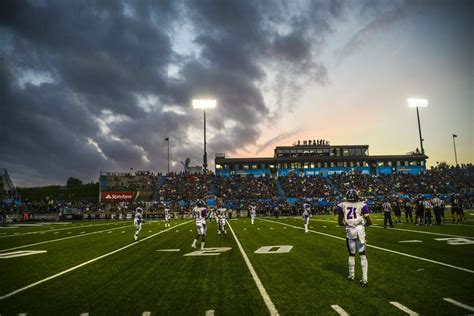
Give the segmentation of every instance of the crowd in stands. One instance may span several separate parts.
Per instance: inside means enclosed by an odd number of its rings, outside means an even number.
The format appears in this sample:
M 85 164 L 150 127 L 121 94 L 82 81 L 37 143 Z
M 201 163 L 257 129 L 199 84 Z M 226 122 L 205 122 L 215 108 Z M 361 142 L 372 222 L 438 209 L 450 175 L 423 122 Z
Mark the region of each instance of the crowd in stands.
M 289 197 L 301 199 L 305 199 L 315 197 L 328 197 L 332 196 L 337 195 L 337 192 L 333 190 L 325 178 L 318 176 L 311 176 L 301 177 L 293 175 L 288 176 L 279 178 L 279 182 L 281 183 L 282 187 L 285 192 L 287 197 Z
M 149 198 L 150 216 L 159 217 L 163 214 L 165 207 L 178 214 L 188 213 L 195 201 L 213 195 L 223 200 L 227 206 L 239 212 L 241 210 L 248 210 L 250 203 L 257 204 L 258 213 L 271 215 L 275 214 L 290 215 L 300 212 L 300 204 L 304 202 L 312 204 L 313 214 L 330 214 L 333 206 L 340 201 L 347 190 L 354 189 L 359 191 L 360 195 L 371 202 L 373 210 L 378 210 L 385 199 L 392 199 L 396 196 L 412 199 L 419 194 L 441 194 L 448 197 L 455 193 L 461 193 L 466 209 L 474 205 L 474 166 L 470 164 L 456 168 L 435 168 L 419 175 L 397 174 L 374 176 L 358 174 L 345 174 L 333 175 L 328 178 L 317 176 L 302 177 L 291 175 L 283 177 L 267 176 L 256 177 L 240 175 L 229 177 L 223 177 L 206 174 L 172 173 L 165 176 L 148 173 L 109 177 L 116 177 L 124 179 L 111 178 L 111 182 L 107 182 L 107 189 L 114 191 L 121 189 L 132 190 L 150 190 L 154 192 L 153 199 Z M 35 202 L 0 204 L 0 214 L 21 214 L 26 212 L 35 216 L 51 213 L 61 214 L 66 210 L 81 214 L 85 217 L 91 214 L 99 214 L 100 218 L 120 218 L 133 211 L 136 205 L 132 203 L 101 204 L 97 201 L 66 201 L 47 200 Z
M 175 173 L 171 173 L 166 176 L 164 183 L 158 187 L 158 195 L 160 200 L 169 201 L 175 201 L 184 200 L 188 201 L 192 200 L 201 199 L 210 194 L 210 189 L 212 178 L 212 174 L 197 174 Z
M 278 196 L 275 180 L 272 177 L 268 176 L 255 177 L 251 175 L 245 176 L 221 177 L 215 177 L 217 191 L 217 195 L 225 200 L 233 200 L 248 199 L 252 200 L 257 199 L 270 199 Z
M 161 174 L 155 174 L 151 172 L 147 171 L 141 171 L 133 173 L 115 174 L 110 174 L 106 176 L 106 185 L 107 183 L 106 191 L 153 191 L 157 185 L 159 181 Z

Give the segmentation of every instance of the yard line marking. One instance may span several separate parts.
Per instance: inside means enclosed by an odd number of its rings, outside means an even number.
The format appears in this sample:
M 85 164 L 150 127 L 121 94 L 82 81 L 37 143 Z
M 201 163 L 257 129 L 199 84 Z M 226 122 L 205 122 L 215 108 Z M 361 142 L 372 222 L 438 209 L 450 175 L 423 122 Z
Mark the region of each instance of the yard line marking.
M 411 316 L 418 316 L 419 314 L 411 310 L 405 306 L 397 302 L 391 302 L 389 303 L 401 310 L 407 314 Z
M 469 306 L 459 302 L 450 298 L 444 298 L 442 299 L 448 302 L 453 304 L 470 311 L 473 312 L 474 312 L 474 307 Z
M 437 233 L 433 232 L 419 231 L 408 229 L 394 228 L 390 228 L 390 230 L 406 231 L 408 232 L 433 235 L 445 236 L 463 238 L 468 238 L 473 239 L 474 237 L 467 236 L 451 235 L 453 234 Z M 376 228 L 383 229 L 383 227 L 375 226 L 372 228 Z
M 206 310 L 205 316 L 214 316 L 214 310 L 208 310 L 207 312 Z
M 263 299 L 271 315 L 279 315 L 277 310 L 271 299 L 263 286 L 263 285 L 256 272 L 250 261 L 241 244 L 236 235 L 229 222 L 228 221 L 229 228 L 237 244 L 246 264 Z
M 80 316 L 89 316 L 89 313 L 81 313 Z
M 93 227 L 99 226 L 110 225 L 110 223 L 103 223 L 105 224 L 100 224 L 84 225 L 73 227 L 69 227 L 54 229 L 48 228 L 50 229 L 46 231 L 52 232 L 50 231 L 58 231 L 72 229 L 76 228 Z M 41 230 L 39 231 L 30 232 L 22 233 L 16 233 L 13 235 L 4 236 L 0 236 L 0 238 L 5 238 L 15 236 L 21 236 L 26 235 L 37 234 L 45 231 L 46 230 Z
M 420 240 L 406 240 L 402 241 L 399 241 L 399 243 L 422 243 L 422 241 Z
M 142 316 L 151 316 L 151 312 L 150 311 L 146 311 L 142 313 Z
M 134 242 L 115 250 L 77 265 L 70 268 L 61 272 L 55 274 L 43 279 L 11 292 L 4 295 L 0 297 L 0 301 L 33 287 L 43 283 L 75 270 L 94 262 L 114 254 L 147 240 L 172 229 L 169 228 Z M 174 226 L 179 226 L 187 224 L 191 222 L 192 220 Z M 118 227 L 114 229 L 118 229 L 122 227 Z
M 18 316 L 27 316 L 27 313 L 19 313 Z
M 464 268 L 445 263 L 417 256 L 404 253 L 389 249 L 372 245 L 367 244 L 366 246 L 369 247 L 388 252 L 408 257 L 428 262 L 444 266 L 474 274 L 474 271 Z M 346 239 L 344 238 L 317 231 L 312 230 L 308 230 L 309 232 L 345 241 Z M 282 223 L 270 220 L 262 219 L 262 221 L 265 221 L 275 223 L 282 225 L 286 225 L 297 229 L 304 230 L 304 228 L 284 223 Z
M 48 243 L 65 240 L 70 239 L 87 236 L 90 235 L 100 233 L 104 231 L 106 231 L 104 230 L 102 231 L 98 231 L 92 232 L 85 234 L 76 235 L 67 237 L 60 238 L 44 241 L 26 245 L 20 246 L 15 247 L 6 249 L 0 249 L 0 253 L 12 250 L 24 248 L 34 246 Z M 115 229 L 123 229 L 123 227 L 118 227 L 116 228 L 112 228 Z M 107 230 L 111 230 L 109 229 L 105 229 Z
M 181 250 L 179 249 L 159 249 L 155 251 L 162 252 L 178 252 Z
M 19 257 L 32 255 L 45 253 L 48 251 L 44 250 L 29 250 L 31 251 L 25 250 L 27 251 L 18 251 L 6 253 L 0 253 L 0 259 L 6 259 Z
M 349 316 L 349 314 L 342 308 L 338 305 L 331 305 L 331 309 L 332 308 L 341 316 Z

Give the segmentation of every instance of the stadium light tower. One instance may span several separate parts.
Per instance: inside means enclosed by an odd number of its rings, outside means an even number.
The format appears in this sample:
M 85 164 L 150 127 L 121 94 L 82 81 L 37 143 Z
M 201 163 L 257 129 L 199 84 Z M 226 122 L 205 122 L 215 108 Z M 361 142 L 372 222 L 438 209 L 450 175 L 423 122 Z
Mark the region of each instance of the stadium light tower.
M 409 107 L 416 107 L 418 124 L 419 134 L 421 151 L 423 155 L 424 154 L 423 141 L 424 140 L 422 137 L 420 121 L 419 112 L 418 108 L 421 107 L 427 107 L 428 105 L 428 100 L 426 99 L 420 99 L 412 98 L 408 98 L 407 100 Z
M 206 139 L 206 109 L 212 109 L 216 107 L 217 100 L 213 99 L 193 99 L 192 102 L 194 109 L 202 109 L 204 114 L 204 145 L 203 164 L 203 168 L 205 172 L 207 169 L 207 153 L 206 144 L 207 146 Z

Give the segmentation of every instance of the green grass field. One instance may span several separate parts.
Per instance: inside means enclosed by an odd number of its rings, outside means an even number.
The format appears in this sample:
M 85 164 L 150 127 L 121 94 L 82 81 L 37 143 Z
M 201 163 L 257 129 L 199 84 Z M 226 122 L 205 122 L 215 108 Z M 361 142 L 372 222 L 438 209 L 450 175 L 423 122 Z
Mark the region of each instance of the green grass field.
M 423 315 L 450 315 L 474 313 L 474 213 L 467 213 L 468 222 L 461 225 L 447 225 L 430 227 L 400 224 L 393 229 L 383 229 L 380 215 L 373 215 L 375 225 L 367 229 L 369 273 L 369 286 L 363 289 L 357 281 L 361 274 L 359 257 L 356 258 L 356 282 L 347 280 L 347 254 L 344 228 L 337 227 L 336 216 L 312 216 L 310 233 L 304 233 L 302 218 L 258 218 L 252 226 L 249 219 L 230 220 L 227 235 L 216 235 L 216 223 L 208 222 L 206 248 L 223 248 L 195 256 L 185 256 L 194 251 L 190 246 L 195 235 L 194 221 L 174 220 L 170 229 L 165 228 L 163 221 L 150 221 L 144 224 L 139 241 L 133 242 L 134 227 L 131 222 L 78 222 L 30 227 L 0 228 L 0 314 L 4 316 L 24 313 L 29 315 L 200 315 L 267 315 L 272 312 L 284 315 L 306 314 L 319 315 L 369 315 L 403 315 L 417 313 Z M 7 254 L 33 250 L 47 251 L 25 256 L 8 258 Z M 265 246 L 272 246 L 269 253 L 257 254 L 256 250 Z

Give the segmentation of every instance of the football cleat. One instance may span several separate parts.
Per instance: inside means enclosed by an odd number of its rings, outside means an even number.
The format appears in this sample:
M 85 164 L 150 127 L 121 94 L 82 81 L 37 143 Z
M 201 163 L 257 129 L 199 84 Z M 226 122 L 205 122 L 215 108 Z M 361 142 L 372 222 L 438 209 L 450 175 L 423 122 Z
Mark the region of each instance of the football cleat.
M 368 282 L 364 280 L 360 280 L 360 283 L 361 287 L 367 287 L 368 283 Z
M 346 278 L 350 281 L 354 281 L 355 279 L 355 277 L 350 275 Z

